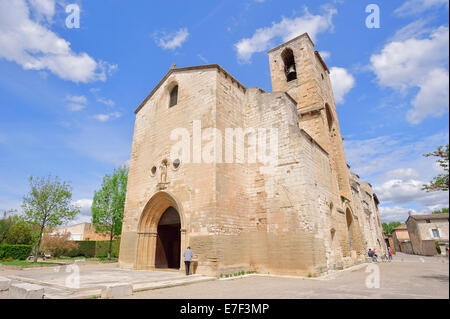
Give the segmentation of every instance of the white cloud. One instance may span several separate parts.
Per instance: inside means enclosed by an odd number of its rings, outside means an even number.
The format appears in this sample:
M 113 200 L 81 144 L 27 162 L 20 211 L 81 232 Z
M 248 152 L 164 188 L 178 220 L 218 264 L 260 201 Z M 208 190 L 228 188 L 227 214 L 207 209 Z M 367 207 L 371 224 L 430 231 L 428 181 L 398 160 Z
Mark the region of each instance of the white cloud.
M 388 178 L 410 179 L 415 179 L 420 177 L 420 173 L 416 170 L 412 168 L 397 168 L 399 169 L 391 170 L 385 173 L 385 176 Z
M 404 178 L 405 176 L 399 175 L 398 169 L 404 169 L 412 168 L 420 174 L 420 178 L 424 180 L 432 179 L 436 172 L 433 165 L 434 160 L 430 158 L 425 158 L 422 154 L 432 152 L 437 145 L 444 145 L 448 143 L 448 132 L 443 132 L 421 138 L 410 138 L 401 135 L 397 136 L 382 136 L 374 138 L 357 140 L 358 139 L 344 139 L 344 145 L 346 158 L 350 165 L 352 170 L 365 179 L 372 180 L 378 176 L 382 180 L 397 178 Z M 387 174 L 392 172 L 397 173 L 391 175 Z M 409 174 L 414 174 L 411 170 Z M 417 174 L 414 178 L 418 178 Z
M 419 139 L 401 137 L 383 136 L 374 139 L 358 140 L 344 140 L 346 157 L 354 172 L 361 176 L 361 181 L 370 180 L 376 193 L 382 205 L 405 206 L 413 207 L 421 213 L 427 213 L 442 207 L 449 207 L 448 192 L 426 192 L 420 188 L 443 169 L 436 171 L 435 160 L 431 158 L 425 158 L 422 154 L 431 152 L 436 145 L 442 145 L 448 142 L 448 133 L 444 132 Z
M 82 223 L 88 222 L 88 223 L 92 222 L 92 212 L 91 214 L 92 199 L 80 199 L 72 203 L 80 209 L 80 211 L 73 220 L 67 223 L 66 222 L 66 226 L 79 224 Z
M 73 103 L 71 103 L 67 105 L 68 109 L 73 112 L 80 111 L 86 108 L 86 105 Z
M 113 107 L 115 106 L 115 102 L 113 100 L 104 98 L 103 97 L 99 97 L 98 96 L 97 101 L 108 106 Z
M 413 107 L 407 112 L 407 120 L 413 124 L 417 124 L 429 116 L 439 117 L 448 111 L 449 87 L 448 59 L 449 41 L 448 27 L 441 26 L 431 32 L 428 37 L 419 39 L 415 37 L 404 40 L 395 40 L 389 43 L 383 48 L 379 54 L 375 54 L 371 56 L 371 68 L 377 77 L 378 83 L 382 86 L 390 87 L 404 93 L 411 89 L 420 89 L 411 102 Z M 403 39 L 405 34 L 412 32 L 403 32 Z
M 86 108 L 87 101 L 88 102 L 86 97 L 82 95 L 83 96 L 74 96 L 68 95 L 67 97 L 66 95 L 66 100 L 70 102 L 67 106 L 70 111 L 74 112 L 79 111 L 85 108 Z
M 335 99 L 336 104 L 340 104 L 344 103 L 344 98 L 347 93 L 353 88 L 355 84 L 355 80 L 353 76 L 344 68 L 338 67 L 332 67 L 330 70 L 330 78 Z
M 66 95 L 66 100 L 76 103 L 80 103 L 85 104 L 87 103 L 87 98 L 84 96 L 83 95 L 79 96 L 74 96 L 68 95 L 67 97 Z
M 403 5 L 398 8 L 394 11 L 397 15 L 402 16 L 410 15 L 419 14 L 433 8 L 437 8 L 446 5 L 448 9 L 449 0 L 408 0 L 403 3 Z
M 37 20 L 41 21 L 44 17 L 48 22 L 52 22 L 52 19 L 55 13 L 55 0 L 28 0 L 30 4 L 33 9 L 33 12 L 36 16 Z
M 208 64 L 208 60 L 200 54 L 197 54 L 197 56 L 203 63 Z
M 119 112 L 112 112 L 114 113 L 101 114 L 97 114 L 93 116 L 94 118 L 95 119 L 101 122 L 106 122 L 112 119 L 120 118 L 123 115 Z
M 419 123 L 428 116 L 437 117 L 441 116 L 448 111 L 449 101 L 449 73 L 444 69 L 437 68 L 430 71 L 427 78 L 419 82 L 420 91 L 411 102 L 414 108 L 409 110 L 407 113 L 407 120 L 414 125 Z
M 327 60 L 331 55 L 332 54 L 328 51 L 320 51 L 319 53 L 321 57 L 325 60 Z
M 274 41 L 280 39 L 285 42 L 302 34 L 307 32 L 314 42 L 318 34 L 333 29 L 332 19 L 333 15 L 337 13 L 337 10 L 332 8 L 327 8 L 325 13 L 322 15 L 313 15 L 305 8 L 303 16 L 290 19 L 282 16 L 282 20 L 278 23 L 273 22 L 272 26 L 263 28 L 257 29 L 251 38 L 245 38 L 240 40 L 234 45 L 240 62 L 249 63 L 253 54 L 258 52 L 262 52 L 267 50 L 274 45 Z
M 172 50 L 178 47 L 181 47 L 183 43 L 188 39 L 189 33 L 187 28 L 181 28 L 176 32 L 169 34 L 163 34 L 162 36 L 154 35 L 157 45 L 163 48 L 163 49 L 167 49 Z
M 375 186 L 374 189 L 378 196 L 383 199 L 383 202 L 389 202 L 395 204 L 402 204 L 415 202 L 419 203 L 423 206 L 430 206 L 438 204 L 448 205 L 448 193 L 443 191 L 435 192 L 428 192 L 421 190 L 422 186 L 425 182 L 413 179 L 393 179 L 387 181 L 379 186 Z
M 384 206 L 380 206 L 379 209 L 382 222 L 388 222 L 386 223 L 397 221 L 395 222 L 400 222 L 404 223 L 407 219 L 410 211 L 413 215 L 417 213 L 414 209 L 410 208 L 406 208 L 401 206 L 394 206 L 388 207 Z
M 411 38 L 419 38 L 425 35 L 430 33 L 432 30 L 431 28 L 427 26 L 430 21 L 427 19 L 421 18 L 417 20 L 396 31 L 396 32 L 393 37 L 389 40 L 390 42 L 395 41 L 405 41 Z
M 43 16 L 50 21 L 54 14 L 54 1 L 47 1 L 41 0 L 31 1 L 30 7 L 25 0 L 10 1 L 6 0 L 0 0 L 0 58 L 4 58 L 9 61 L 13 61 L 20 65 L 26 70 L 49 70 L 54 74 L 63 79 L 83 83 L 100 80 L 105 81 L 106 75 L 111 67 L 105 62 L 97 62 L 86 53 L 76 53 L 71 50 L 69 42 L 60 37 L 41 22 L 39 17 Z
M 80 211 L 80 215 L 91 216 L 91 213 L 92 199 L 81 199 L 74 202 L 75 207 L 76 206 L 79 207 Z
M 95 97 L 97 102 L 104 104 L 110 107 L 114 107 L 115 106 L 115 102 L 113 100 L 109 99 L 106 98 L 99 95 L 100 89 L 98 88 L 91 88 L 90 91 Z

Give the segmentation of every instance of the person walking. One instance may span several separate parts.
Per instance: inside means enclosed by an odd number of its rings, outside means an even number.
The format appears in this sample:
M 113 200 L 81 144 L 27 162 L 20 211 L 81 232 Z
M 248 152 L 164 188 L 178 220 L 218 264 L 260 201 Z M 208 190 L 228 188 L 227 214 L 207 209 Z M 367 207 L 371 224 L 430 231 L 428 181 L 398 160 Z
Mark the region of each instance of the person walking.
M 189 246 L 188 246 L 186 250 L 184 252 L 184 260 L 185 264 L 186 274 L 188 276 L 190 272 L 190 265 L 192 261 L 193 253 Z
M 392 255 L 393 251 L 392 251 L 391 247 L 388 248 L 389 260 L 392 260 L 393 255 L 392 257 Z

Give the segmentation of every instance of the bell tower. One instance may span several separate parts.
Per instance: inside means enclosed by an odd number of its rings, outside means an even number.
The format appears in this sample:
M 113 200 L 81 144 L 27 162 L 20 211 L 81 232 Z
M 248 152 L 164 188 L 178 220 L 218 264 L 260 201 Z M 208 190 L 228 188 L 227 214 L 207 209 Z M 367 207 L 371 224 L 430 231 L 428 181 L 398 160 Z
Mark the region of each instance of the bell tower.
M 272 91 L 277 92 L 287 92 L 297 103 L 299 126 L 307 132 L 329 155 L 332 172 L 337 181 L 336 195 L 343 196 L 348 199 L 352 198 L 349 181 L 349 169 L 346 162 L 338 119 L 329 75 L 330 71 L 318 52 L 314 50 L 314 45 L 307 32 L 268 51 L 272 85 Z

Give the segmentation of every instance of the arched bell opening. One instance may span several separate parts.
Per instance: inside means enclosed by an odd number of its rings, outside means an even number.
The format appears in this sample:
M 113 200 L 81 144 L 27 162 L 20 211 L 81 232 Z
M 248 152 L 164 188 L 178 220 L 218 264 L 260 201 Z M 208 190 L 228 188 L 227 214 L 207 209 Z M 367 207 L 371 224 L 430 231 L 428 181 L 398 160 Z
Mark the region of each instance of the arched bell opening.
M 284 69 L 286 76 L 287 83 L 288 82 L 297 79 L 297 74 L 294 56 L 292 49 L 288 48 L 281 53 L 281 54 L 284 64 Z

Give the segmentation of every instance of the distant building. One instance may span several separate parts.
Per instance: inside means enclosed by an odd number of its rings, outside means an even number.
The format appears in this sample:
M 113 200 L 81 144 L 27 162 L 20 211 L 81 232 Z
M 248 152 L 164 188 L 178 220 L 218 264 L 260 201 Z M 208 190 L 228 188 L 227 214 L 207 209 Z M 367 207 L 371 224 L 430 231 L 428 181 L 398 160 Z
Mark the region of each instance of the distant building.
M 406 224 L 403 224 L 393 229 L 391 234 L 392 236 L 392 240 L 394 244 L 394 248 L 396 252 L 413 253 L 409 235 L 408 230 Z
M 54 229 L 50 235 L 70 233 L 69 240 L 75 241 L 86 240 L 95 240 L 93 241 L 102 240 L 109 240 L 109 236 L 95 233 L 95 230 L 92 223 L 81 223 L 75 225 L 69 226 L 62 228 Z
M 449 242 L 449 213 L 444 214 L 410 215 L 409 216 L 406 222 L 408 233 L 411 241 L 413 253 L 421 255 L 437 255 L 436 246 L 436 242 L 437 240 L 441 249 L 441 254 L 446 255 L 446 246 Z
M 389 234 L 385 236 L 385 242 L 387 246 L 387 247 L 392 249 L 392 254 L 396 255 L 396 251 L 394 243 L 392 234 Z

